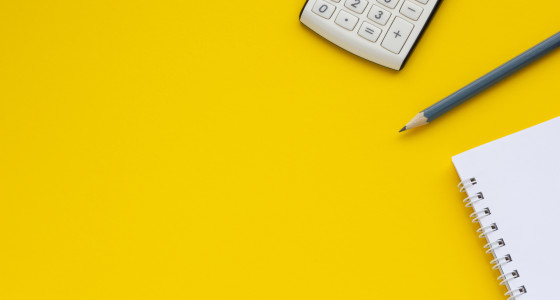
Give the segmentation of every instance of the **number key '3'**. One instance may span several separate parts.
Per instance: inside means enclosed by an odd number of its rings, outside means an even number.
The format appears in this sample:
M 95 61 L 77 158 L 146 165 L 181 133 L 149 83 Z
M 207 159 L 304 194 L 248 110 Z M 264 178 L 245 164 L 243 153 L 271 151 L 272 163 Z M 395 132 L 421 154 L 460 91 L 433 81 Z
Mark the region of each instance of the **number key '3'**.
M 368 15 L 368 18 L 376 23 L 380 25 L 386 25 L 388 21 L 391 16 L 391 12 L 387 11 L 376 5 L 373 5 Z

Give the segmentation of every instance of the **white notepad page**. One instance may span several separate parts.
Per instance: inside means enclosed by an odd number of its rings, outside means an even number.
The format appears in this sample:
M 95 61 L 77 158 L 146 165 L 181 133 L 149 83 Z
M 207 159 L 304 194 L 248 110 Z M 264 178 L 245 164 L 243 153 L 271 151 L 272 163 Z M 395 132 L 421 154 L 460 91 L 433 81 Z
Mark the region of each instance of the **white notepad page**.
M 472 177 L 476 178 L 476 185 L 465 184 L 468 196 L 473 196 L 482 191 L 484 199 L 473 204 L 474 211 L 481 211 L 488 207 L 491 214 L 479 220 L 482 227 L 495 223 L 498 227 L 497 231 L 488 234 L 487 238 L 490 243 L 502 238 L 506 245 L 493 251 L 497 259 L 510 253 L 512 261 L 501 267 L 503 274 L 507 274 L 515 270 L 519 271 L 519 277 L 508 283 L 510 289 L 514 290 L 521 286 L 526 287 L 526 293 L 518 298 L 524 300 L 537 300 L 560 299 L 560 117 L 478 147 L 453 157 L 453 162 L 462 181 Z

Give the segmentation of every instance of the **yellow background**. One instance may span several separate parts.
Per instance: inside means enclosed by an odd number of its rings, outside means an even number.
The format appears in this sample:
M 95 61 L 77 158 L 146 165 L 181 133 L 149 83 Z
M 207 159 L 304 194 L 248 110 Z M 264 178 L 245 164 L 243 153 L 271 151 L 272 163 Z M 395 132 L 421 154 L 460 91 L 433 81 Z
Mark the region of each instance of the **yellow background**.
M 557 116 L 560 109 L 558 82 L 560 55 L 557 51 L 424 128 L 404 134 L 396 133 L 415 113 L 560 30 L 558 1 L 445 1 L 403 71 L 392 71 L 353 56 L 329 43 L 299 23 L 298 14 L 305 1 L 119 1 L 97 0 L 93 1 L 0 1 L 0 299 L 505 299 L 486 255 L 464 208 L 450 156 Z

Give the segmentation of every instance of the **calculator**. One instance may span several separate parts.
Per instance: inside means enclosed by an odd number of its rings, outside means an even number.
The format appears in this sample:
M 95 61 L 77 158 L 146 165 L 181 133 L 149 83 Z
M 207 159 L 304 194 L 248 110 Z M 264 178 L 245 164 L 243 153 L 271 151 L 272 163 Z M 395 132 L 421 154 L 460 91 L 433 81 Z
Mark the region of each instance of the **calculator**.
M 442 0 L 307 0 L 300 14 L 300 21 L 314 31 L 333 43 L 348 51 L 373 62 L 395 70 L 401 70 L 436 10 Z

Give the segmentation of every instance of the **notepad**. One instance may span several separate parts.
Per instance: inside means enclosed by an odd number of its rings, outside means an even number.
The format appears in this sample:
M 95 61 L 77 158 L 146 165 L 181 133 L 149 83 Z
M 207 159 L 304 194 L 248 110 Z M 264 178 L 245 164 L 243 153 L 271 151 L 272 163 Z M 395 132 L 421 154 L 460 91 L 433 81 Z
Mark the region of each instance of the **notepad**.
M 464 200 L 466 207 L 472 207 L 472 221 L 480 224 L 479 235 L 487 240 L 485 250 L 492 253 L 495 259 L 491 263 L 494 268 L 500 270 L 499 282 L 507 286 L 509 299 L 537 300 L 560 299 L 560 117 L 478 147 L 453 157 L 453 162 L 461 179 L 460 188 L 469 196 Z

